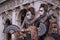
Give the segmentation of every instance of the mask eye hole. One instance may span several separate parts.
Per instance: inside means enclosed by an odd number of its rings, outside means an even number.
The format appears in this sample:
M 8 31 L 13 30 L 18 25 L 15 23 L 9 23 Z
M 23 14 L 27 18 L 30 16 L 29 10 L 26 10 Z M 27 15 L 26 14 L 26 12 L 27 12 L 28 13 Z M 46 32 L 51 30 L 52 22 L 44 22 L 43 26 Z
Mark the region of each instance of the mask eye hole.
M 31 15 L 31 12 L 29 10 L 26 15 L 29 16 Z
M 28 16 L 31 14 L 26 14 Z
M 38 10 L 41 12 L 43 12 L 43 10 Z
M 40 12 L 44 12 L 44 8 L 40 8 L 39 10 Z

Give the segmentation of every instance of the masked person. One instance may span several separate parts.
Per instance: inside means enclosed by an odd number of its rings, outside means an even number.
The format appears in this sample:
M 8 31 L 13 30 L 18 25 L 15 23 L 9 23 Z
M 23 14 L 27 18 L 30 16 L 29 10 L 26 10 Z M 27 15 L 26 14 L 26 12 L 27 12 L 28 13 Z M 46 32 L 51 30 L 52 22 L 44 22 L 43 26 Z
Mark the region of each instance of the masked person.
M 22 24 L 26 15 L 28 8 L 30 4 L 31 3 L 25 3 L 27 4 L 23 4 L 23 6 L 24 8 L 20 11 L 21 15 L 21 24 Z
M 20 11 L 21 15 L 21 23 L 22 25 L 25 18 L 26 14 L 26 13 L 30 11 L 32 15 L 33 18 L 35 14 L 35 7 L 34 9 L 33 4 L 28 3 L 24 3 L 26 4 L 23 4 L 24 9 L 23 9 Z M 25 25 L 26 25 L 26 24 L 25 23 Z
M 28 22 L 29 22 L 33 19 L 32 15 L 30 11 L 29 10 L 26 14 L 26 16 L 24 22 L 24 28 L 28 28 L 28 24 L 29 26 Z
M 30 3 L 28 3 L 22 6 L 25 6 L 23 7 L 27 9 L 26 15 L 26 19 L 24 19 L 28 21 L 24 23 L 30 24 L 28 23 L 34 18 L 35 14 L 35 8 L 33 7 L 32 6 Z
M 52 15 L 49 15 L 48 12 L 48 6 L 44 4 L 41 4 L 40 9 L 39 7 L 39 12 L 37 18 L 37 20 L 35 22 L 35 26 L 38 27 L 38 35 L 41 40 L 43 40 L 47 33 L 48 33 L 49 25 L 50 24 L 49 20 L 49 18 L 50 20 Z
M 32 15 L 30 11 L 27 11 L 26 15 L 24 19 L 24 26 L 23 27 L 25 30 L 29 28 L 27 27 L 31 26 L 27 23 L 29 22 L 33 19 Z M 26 32 L 26 37 L 25 35 L 24 40 L 31 40 L 31 34 L 29 33 L 27 33 L 28 29 Z
M 42 38 L 41 40 L 43 40 L 44 37 L 47 34 L 48 26 L 49 26 L 49 19 L 51 18 L 50 16 L 53 16 L 48 14 L 47 12 L 48 12 L 48 6 L 44 4 L 41 4 L 40 8 L 39 8 L 39 11 L 33 20 L 29 22 L 30 24 L 34 23 L 34 25 L 38 28 L 38 36 L 39 36 L 39 38 Z M 40 40 L 40 39 L 39 40 Z
M 36 27 L 34 26 L 34 24 L 29 24 L 34 19 L 34 13 L 35 11 L 33 10 L 34 12 L 32 12 L 32 8 L 28 10 L 28 12 L 26 13 L 26 16 L 24 21 L 25 22 L 24 24 L 26 25 L 24 27 L 27 28 L 31 32 L 31 37 L 30 38 L 31 38 L 31 40 L 37 40 L 37 31 L 36 31 L 37 30 Z M 28 35 L 26 36 L 26 38 L 29 38 L 27 37 Z M 30 11 L 31 10 L 31 11 Z M 30 30 L 29 29 L 30 29 Z M 29 35 L 30 35 L 30 34 Z M 33 37 L 34 36 L 34 37 Z M 30 39 L 29 40 L 30 40 Z
M 23 5 L 26 10 L 27 8 L 26 17 L 25 15 L 24 20 L 22 24 L 24 24 L 23 27 L 25 29 L 29 29 L 30 26 L 34 24 L 29 24 L 31 20 L 33 20 L 35 13 L 35 9 L 29 4 L 31 3 L 26 3 L 28 4 Z M 28 39 L 31 40 L 27 37 L 30 37 L 31 39 L 30 35 L 31 37 L 31 34 L 26 34 L 25 40 L 26 38 L 26 40 Z M 30 31 L 32 31 L 31 29 Z

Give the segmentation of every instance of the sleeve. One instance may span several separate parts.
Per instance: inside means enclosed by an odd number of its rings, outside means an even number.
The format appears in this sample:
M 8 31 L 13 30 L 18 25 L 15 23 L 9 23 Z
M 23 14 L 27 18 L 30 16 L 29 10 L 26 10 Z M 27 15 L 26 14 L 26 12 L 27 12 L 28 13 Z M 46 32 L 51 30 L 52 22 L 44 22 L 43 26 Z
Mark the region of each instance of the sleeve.
M 47 16 L 47 20 L 51 19 L 52 14 L 48 14 Z

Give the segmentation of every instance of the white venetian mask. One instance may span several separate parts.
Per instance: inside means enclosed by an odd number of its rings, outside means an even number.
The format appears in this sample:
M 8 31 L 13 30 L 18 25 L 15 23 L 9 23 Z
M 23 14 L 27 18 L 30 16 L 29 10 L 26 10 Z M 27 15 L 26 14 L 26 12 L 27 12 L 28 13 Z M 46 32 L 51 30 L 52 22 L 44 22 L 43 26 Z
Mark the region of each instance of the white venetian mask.
M 29 10 L 26 15 L 27 19 L 31 19 L 32 14 L 31 13 Z
M 44 8 L 40 8 L 39 10 L 39 14 L 42 15 L 44 14 Z

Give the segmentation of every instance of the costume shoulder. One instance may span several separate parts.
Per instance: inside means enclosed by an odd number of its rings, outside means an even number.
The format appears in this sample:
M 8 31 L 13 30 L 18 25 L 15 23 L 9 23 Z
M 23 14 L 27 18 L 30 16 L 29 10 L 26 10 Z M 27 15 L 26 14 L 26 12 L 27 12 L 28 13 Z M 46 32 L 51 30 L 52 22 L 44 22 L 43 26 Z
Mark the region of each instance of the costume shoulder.
M 54 14 L 47 14 L 46 17 L 47 19 L 51 19 L 51 16 Z

